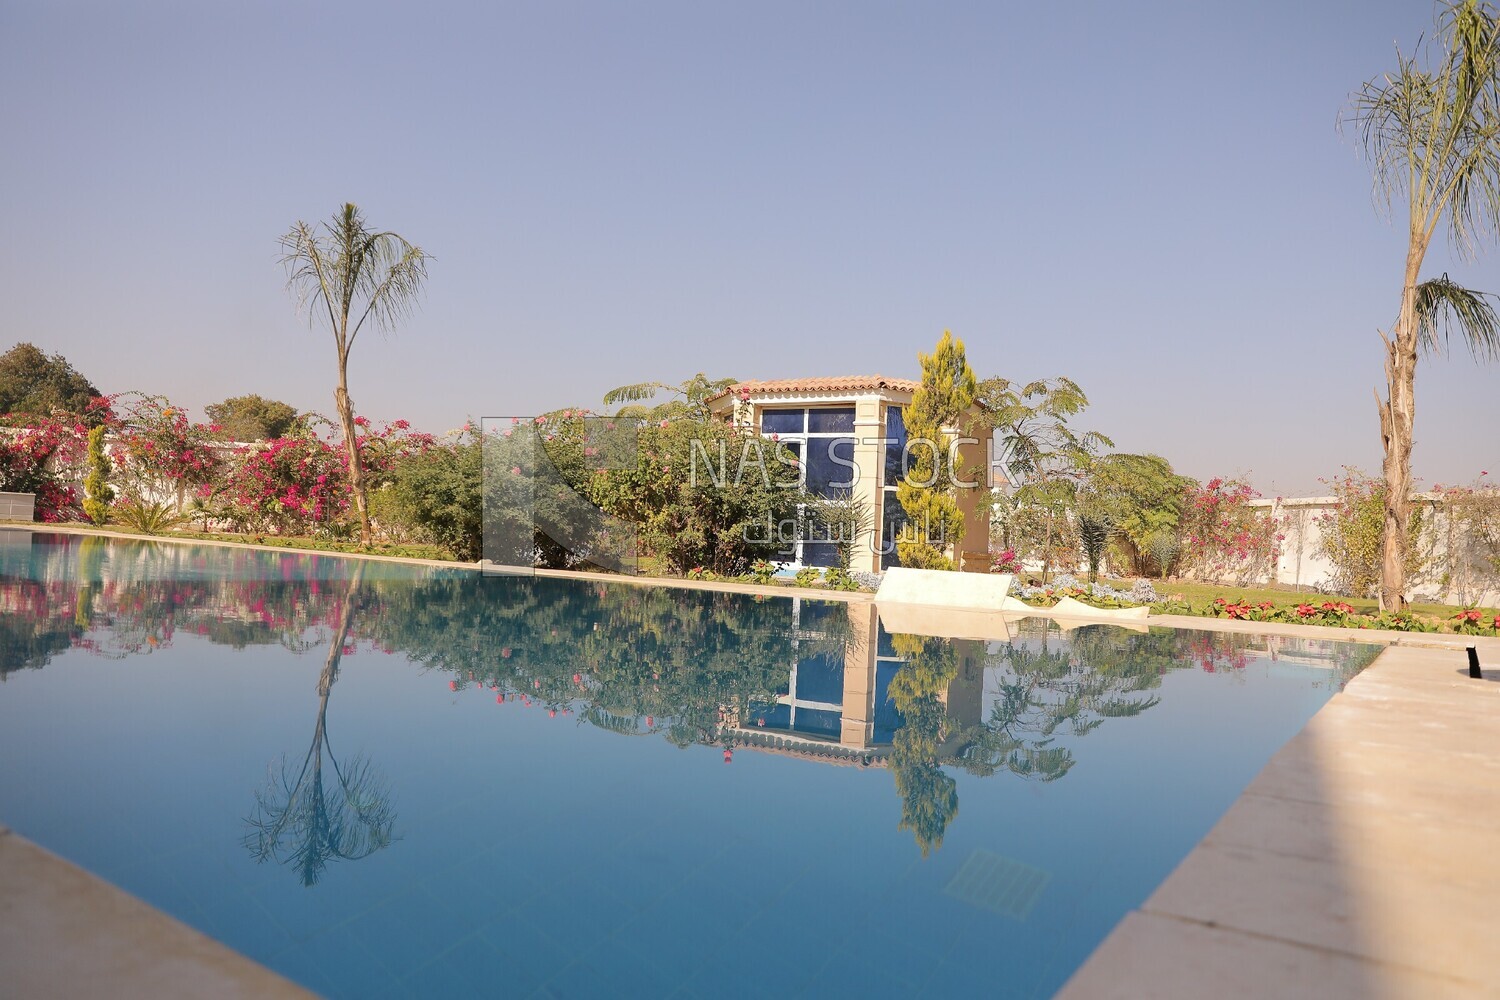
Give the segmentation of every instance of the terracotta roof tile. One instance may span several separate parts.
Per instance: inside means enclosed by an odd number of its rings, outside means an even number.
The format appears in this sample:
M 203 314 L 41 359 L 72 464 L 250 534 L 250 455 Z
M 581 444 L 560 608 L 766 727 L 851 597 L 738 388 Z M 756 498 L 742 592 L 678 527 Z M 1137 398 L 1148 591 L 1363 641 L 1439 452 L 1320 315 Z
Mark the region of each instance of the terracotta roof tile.
M 914 393 L 920 383 L 908 379 L 892 378 L 881 375 L 856 375 L 852 376 L 820 377 L 776 380 L 746 380 L 715 395 L 713 400 L 737 392 L 742 386 L 756 394 L 845 392 L 887 389 Z

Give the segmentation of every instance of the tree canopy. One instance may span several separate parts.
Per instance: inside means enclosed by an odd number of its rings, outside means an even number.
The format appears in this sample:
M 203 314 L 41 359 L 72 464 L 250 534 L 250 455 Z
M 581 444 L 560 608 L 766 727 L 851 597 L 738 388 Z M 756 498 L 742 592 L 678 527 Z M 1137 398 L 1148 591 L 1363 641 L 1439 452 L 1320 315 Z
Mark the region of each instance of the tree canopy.
M 49 356 L 30 342 L 21 342 L 0 356 L 0 413 L 9 413 L 46 416 L 57 410 L 82 415 L 88 411 L 90 402 L 102 395 L 94 383 L 75 369 L 60 352 Z
M 952 440 L 945 427 L 955 426 L 975 401 L 978 389 L 976 377 L 968 364 L 964 344 L 945 331 L 932 354 L 918 354 L 923 377 L 904 416 L 908 442 L 924 442 L 912 450 L 913 463 L 898 486 L 897 497 L 907 517 L 909 529 L 896 543 L 901 565 L 929 569 L 954 569 L 954 563 L 943 550 L 960 542 L 966 525 L 953 491 Z
M 277 400 L 263 398 L 256 393 L 228 398 L 204 408 L 210 422 L 219 426 L 223 435 L 231 440 L 245 442 L 267 440 L 287 436 L 298 423 L 298 411 L 288 404 Z

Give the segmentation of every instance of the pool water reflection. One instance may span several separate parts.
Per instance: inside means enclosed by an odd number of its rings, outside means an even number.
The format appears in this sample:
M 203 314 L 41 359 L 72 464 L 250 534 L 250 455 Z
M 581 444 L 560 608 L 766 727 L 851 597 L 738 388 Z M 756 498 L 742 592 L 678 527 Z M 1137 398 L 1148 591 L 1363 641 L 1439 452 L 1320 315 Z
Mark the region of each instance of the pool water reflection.
M 1178 631 L 1025 623 L 1006 641 L 887 633 L 876 606 L 502 577 L 355 560 L 0 530 L 0 821 L 315 990 L 330 995 L 734 996 L 766 994 L 1047 996 L 1193 846 L 1276 749 L 1375 651 L 1371 646 Z

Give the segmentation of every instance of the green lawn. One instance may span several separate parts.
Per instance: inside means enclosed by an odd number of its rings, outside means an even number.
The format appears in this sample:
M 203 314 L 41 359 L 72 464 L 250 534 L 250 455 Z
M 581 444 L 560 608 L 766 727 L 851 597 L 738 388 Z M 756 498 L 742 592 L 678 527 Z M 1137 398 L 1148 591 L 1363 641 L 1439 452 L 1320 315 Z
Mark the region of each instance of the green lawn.
M 1307 590 L 1295 590 L 1285 585 L 1237 587 L 1169 579 L 1150 581 L 1164 600 L 1178 595 L 1194 604 L 1207 604 L 1219 597 L 1256 603 L 1269 601 L 1278 606 L 1294 607 L 1303 603 L 1318 605 L 1326 601 L 1343 601 L 1362 613 L 1375 614 L 1379 603 L 1373 598 L 1327 595 Z M 1462 608 L 1443 604 L 1422 603 L 1413 605 L 1408 609 L 1416 614 L 1449 619 Z M 1129 590 L 1133 580 L 1108 581 L 1118 589 Z M 1500 613 L 1500 609 L 1488 608 L 1483 610 L 1487 617 Z

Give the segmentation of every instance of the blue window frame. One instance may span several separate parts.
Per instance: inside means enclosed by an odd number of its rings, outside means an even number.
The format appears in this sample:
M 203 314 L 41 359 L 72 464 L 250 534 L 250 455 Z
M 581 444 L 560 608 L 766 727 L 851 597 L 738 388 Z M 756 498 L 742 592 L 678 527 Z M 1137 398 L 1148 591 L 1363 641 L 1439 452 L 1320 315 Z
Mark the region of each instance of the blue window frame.
M 857 474 L 853 460 L 855 440 L 853 435 L 855 408 L 851 406 L 802 407 L 762 407 L 760 411 L 760 431 L 765 436 L 775 435 L 778 441 L 798 455 L 804 485 L 811 493 L 826 497 L 846 497 L 851 494 Z M 832 543 L 814 540 L 798 541 L 790 561 L 795 565 L 824 567 L 837 565 L 837 549 Z

